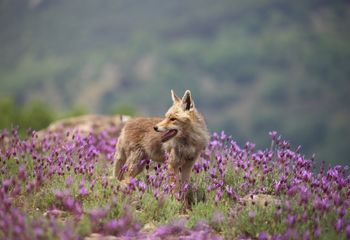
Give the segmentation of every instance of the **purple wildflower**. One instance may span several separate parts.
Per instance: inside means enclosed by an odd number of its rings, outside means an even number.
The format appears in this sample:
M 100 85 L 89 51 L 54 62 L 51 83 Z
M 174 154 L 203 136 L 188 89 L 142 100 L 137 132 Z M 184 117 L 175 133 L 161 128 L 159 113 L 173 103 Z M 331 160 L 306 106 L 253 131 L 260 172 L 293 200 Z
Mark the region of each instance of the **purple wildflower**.
M 346 238 L 349 239 L 350 239 L 350 225 L 349 223 L 346 227 L 346 231 L 345 229 L 346 233 Z
M 267 232 L 263 231 L 264 232 L 259 233 L 258 238 L 258 240 L 268 240 L 269 238 L 269 234 Z

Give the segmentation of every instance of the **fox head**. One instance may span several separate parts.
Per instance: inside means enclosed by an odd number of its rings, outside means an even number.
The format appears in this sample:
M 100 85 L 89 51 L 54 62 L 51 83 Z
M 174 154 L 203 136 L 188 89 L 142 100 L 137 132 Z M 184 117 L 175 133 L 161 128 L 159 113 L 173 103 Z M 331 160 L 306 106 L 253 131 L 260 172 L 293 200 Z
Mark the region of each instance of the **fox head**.
M 164 119 L 156 125 L 154 126 L 154 130 L 158 132 L 162 132 L 163 133 L 161 138 L 162 142 L 165 142 L 180 134 L 189 126 L 190 126 L 193 121 L 194 116 L 195 112 L 195 105 L 192 98 L 190 90 L 186 90 L 182 99 L 177 96 L 173 90 L 171 90 L 171 95 L 173 102 L 173 104 L 166 113 Z

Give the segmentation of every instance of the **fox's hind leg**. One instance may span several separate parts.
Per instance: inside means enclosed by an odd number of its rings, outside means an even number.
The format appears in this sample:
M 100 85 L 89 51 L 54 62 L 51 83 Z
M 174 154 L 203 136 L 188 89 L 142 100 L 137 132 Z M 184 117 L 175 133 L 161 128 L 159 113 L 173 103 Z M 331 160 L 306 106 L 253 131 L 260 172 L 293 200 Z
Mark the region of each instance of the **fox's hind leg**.
M 135 177 L 140 173 L 141 173 L 144 168 L 145 164 L 141 161 L 146 161 L 146 155 L 141 151 L 132 151 L 127 158 L 126 163 L 127 169 L 125 174 L 123 178 L 124 179 L 127 181 L 128 181 L 130 177 Z

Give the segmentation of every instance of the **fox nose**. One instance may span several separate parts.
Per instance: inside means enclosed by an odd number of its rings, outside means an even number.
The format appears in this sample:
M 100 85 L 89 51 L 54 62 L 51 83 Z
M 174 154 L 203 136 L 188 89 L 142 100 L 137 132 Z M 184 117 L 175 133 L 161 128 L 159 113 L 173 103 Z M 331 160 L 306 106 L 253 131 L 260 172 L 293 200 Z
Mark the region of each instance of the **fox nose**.
M 154 126 L 154 130 L 158 132 L 158 127 L 156 126 Z

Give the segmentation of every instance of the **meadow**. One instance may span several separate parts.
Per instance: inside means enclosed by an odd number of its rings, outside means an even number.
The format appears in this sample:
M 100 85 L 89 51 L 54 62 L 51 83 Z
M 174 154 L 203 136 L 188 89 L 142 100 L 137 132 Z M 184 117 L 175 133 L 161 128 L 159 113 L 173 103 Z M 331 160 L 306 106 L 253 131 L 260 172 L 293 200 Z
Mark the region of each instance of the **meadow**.
M 107 178 L 111 175 L 116 140 L 107 130 L 99 134 L 86 134 L 65 130 L 41 134 L 28 130 L 26 137 L 20 137 L 16 128 L 2 130 L 0 136 L 0 239 L 9 239 L 173 239 L 350 239 L 350 178 L 346 167 L 340 166 L 329 167 L 322 165 L 319 169 L 315 169 L 315 158 L 307 159 L 302 153 L 301 146 L 292 146 L 276 132 L 270 132 L 271 146 L 258 151 L 253 143 L 248 142 L 243 146 L 239 146 L 231 136 L 227 136 L 224 132 L 212 134 L 210 142 L 198 161 L 193 167 L 190 183 L 184 185 L 179 192 L 174 192 L 174 186 L 169 179 L 166 164 L 157 164 L 147 160 L 143 162 L 146 170 L 136 179 L 131 179 L 128 186 L 119 186 L 118 181 Z M 182 200 L 180 194 L 187 191 L 187 199 Z

